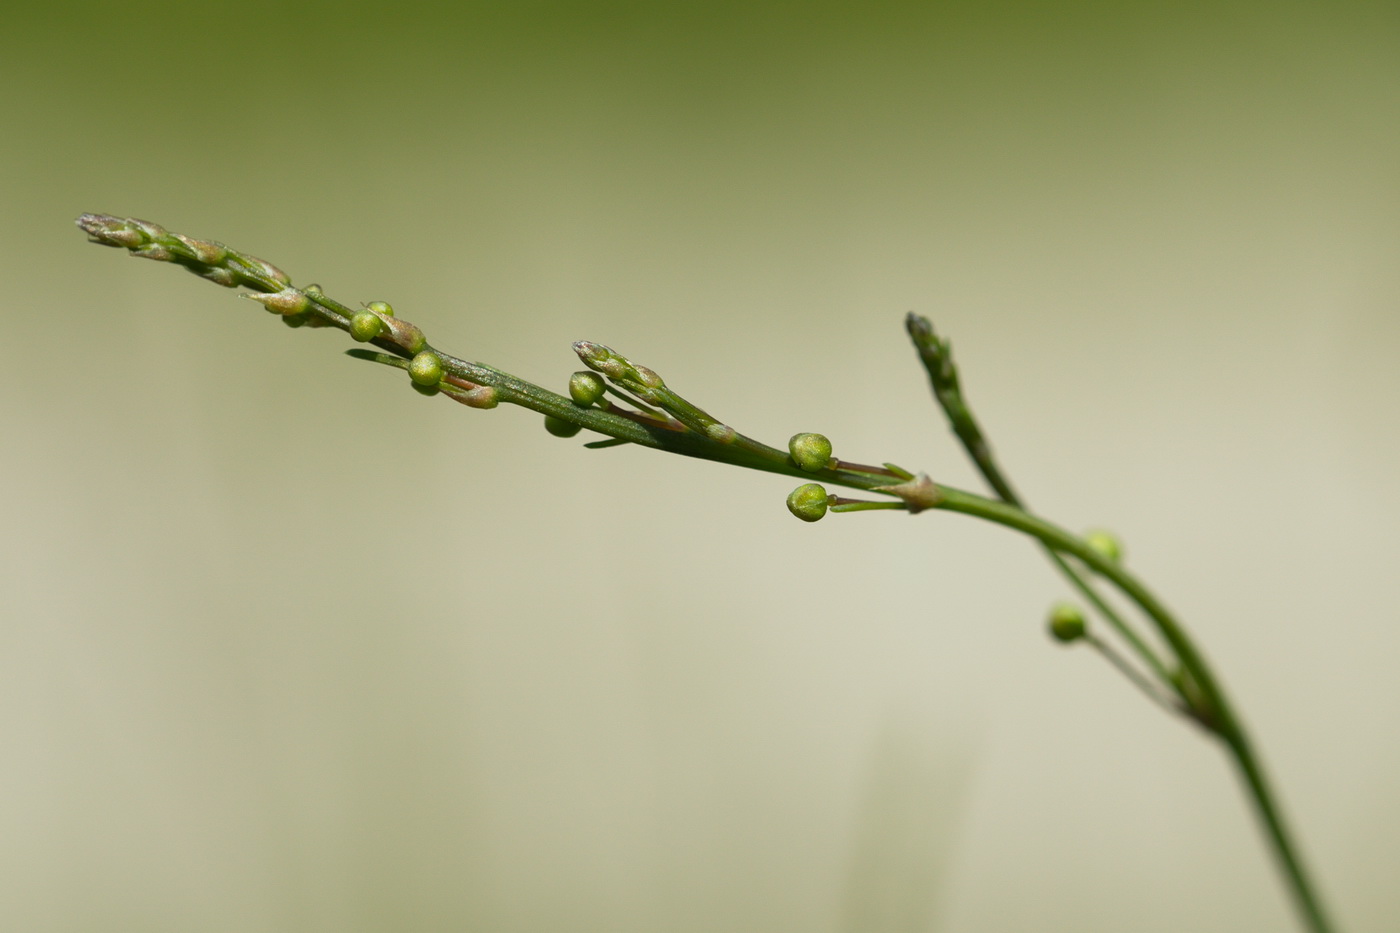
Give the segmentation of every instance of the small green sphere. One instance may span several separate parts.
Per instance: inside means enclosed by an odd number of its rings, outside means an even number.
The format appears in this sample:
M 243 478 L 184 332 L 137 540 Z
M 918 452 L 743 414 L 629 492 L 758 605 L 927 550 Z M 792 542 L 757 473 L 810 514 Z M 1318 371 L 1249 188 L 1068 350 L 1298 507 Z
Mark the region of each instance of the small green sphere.
M 1064 643 L 1070 643 L 1083 638 L 1086 633 L 1086 621 L 1080 609 L 1071 603 L 1061 602 L 1053 607 L 1048 618 L 1048 628 L 1053 638 Z
M 438 395 L 441 391 L 439 385 L 424 385 L 414 382 L 410 386 L 420 394 L 426 396 L 430 397 Z
M 569 381 L 569 393 L 574 402 L 580 405 L 590 405 L 602 399 L 606 391 L 606 387 L 602 378 L 592 371 L 580 371 L 572 374 Z
M 367 342 L 381 335 L 384 329 L 384 325 L 380 318 L 369 310 L 363 310 L 356 313 L 351 317 L 349 331 L 352 337 L 359 342 Z
M 369 310 L 385 316 L 391 317 L 395 316 L 394 310 L 390 304 L 384 301 L 372 301 L 366 306 Z
M 826 514 L 828 507 L 828 494 L 820 484 L 808 483 L 794 489 L 787 498 L 787 507 L 792 514 L 803 521 L 814 522 L 820 519 Z
M 547 414 L 544 420 L 545 429 L 553 436 L 564 438 L 572 438 L 582 430 L 581 426 L 573 423 Z
M 808 472 L 814 472 L 826 468 L 832 456 L 832 445 L 829 439 L 823 435 L 815 433 L 798 433 L 789 440 L 789 450 L 792 461 L 801 469 Z
M 1089 546 L 1109 560 L 1116 562 L 1122 559 L 1123 548 L 1120 540 L 1111 532 L 1101 529 L 1095 529 L 1085 533 L 1084 540 Z
M 409 362 L 408 371 L 410 376 L 414 383 L 425 386 L 435 386 L 442 380 L 443 374 L 442 360 L 439 356 L 431 351 L 421 351 Z

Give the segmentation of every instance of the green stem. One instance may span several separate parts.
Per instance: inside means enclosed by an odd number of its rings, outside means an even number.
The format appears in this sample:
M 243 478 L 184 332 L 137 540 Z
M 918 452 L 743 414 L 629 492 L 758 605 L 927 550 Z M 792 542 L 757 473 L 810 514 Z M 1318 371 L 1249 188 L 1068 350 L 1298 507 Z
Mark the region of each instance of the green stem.
M 1056 552 L 1072 555 L 1112 583 L 1150 617 L 1200 691 L 1213 734 L 1218 736 L 1232 757 L 1299 912 L 1313 933 L 1329 933 L 1332 929 L 1262 765 L 1243 726 L 1208 663 L 1176 619 L 1145 585 L 1119 564 L 1103 556 L 1077 536 L 1009 504 L 947 487 L 939 487 L 942 497 L 936 508 L 974 516 L 1026 533 Z
M 1162 685 L 1179 693 L 1180 689 L 1172 677 L 1165 664 L 1124 618 L 1111 607 L 1086 579 L 1072 568 L 1060 554 L 1046 546 L 1046 555 L 1068 580 L 1130 646 L 1143 663 L 1155 674 Z M 1008 500 L 1008 504 L 1020 507 L 1019 502 Z
M 830 511 L 838 513 L 879 510 L 898 510 L 907 509 L 907 504 L 897 501 L 874 501 L 846 499 L 841 497 L 832 497 Z
M 983 477 L 1001 499 L 1009 504 L 1025 510 L 1025 504 L 997 463 L 990 446 L 961 389 L 960 378 L 949 341 L 938 337 L 927 319 L 911 313 L 906 320 L 906 327 L 928 375 L 935 398 L 947 417 L 950 427 Z M 1105 601 L 1089 582 L 1053 549 L 1045 547 L 1047 557 L 1065 577 L 1127 643 L 1163 686 L 1182 695 L 1183 700 L 1189 701 L 1158 654 L 1116 610 Z
M 1170 713 L 1192 717 L 1193 712 L 1179 701 L 1174 701 L 1172 695 L 1164 693 L 1161 687 L 1129 662 L 1113 645 L 1089 631 L 1083 637 L 1083 641 L 1095 650 L 1151 701 Z
M 1314 933 L 1327 933 L 1331 930 L 1249 738 L 1207 664 L 1176 620 L 1134 576 L 1075 536 L 1025 511 L 990 455 L 990 451 L 962 397 L 948 344 L 936 338 L 927 322 L 911 314 L 909 326 L 940 401 L 970 454 L 1004 502 L 921 480 L 936 499 L 916 504 L 975 516 L 1032 535 L 1044 545 L 1060 567 L 1159 676 L 1181 694 L 1195 714 L 1230 751 L 1301 913 Z M 688 432 L 645 424 L 606 410 L 585 406 L 484 364 L 470 363 L 435 350 L 449 375 L 494 390 L 502 400 L 588 428 L 613 439 L 685 455 L 862 490 L 887 491 L 892 470 L 861 472 L 854 463 L 811 472 L 800 470 L 782 451 L 724 429 L 709 437 L 708 427 L 722 427 L 709 415 L 668 392 L 665 406 L 690 424 Z M 314 318 L 347 331 L 353 311 L 311 287 L 297 292 L 285 274 L 264 262 L 214 243 L 181 237 L 145 221 L 86 213 L 77 222 L 92 240 L 155 260 L 175 262 L 228 288 L 241 285 L 272 297 L 263 302 L 297 326 Z M 1149 616 L 1182 665 L 1183 678 L 1172 678 L 1153 654 L 1062 558 L 1068 553 L 1114 584 Z M 396 325 L 392 340 L 381 335 L 372 342 L 387 354 L 405 360 L 426 347 L 418 329 Z M 877 508 L 915 510 L 916 499 L 901 502 L 839 503 L 832 511 Z

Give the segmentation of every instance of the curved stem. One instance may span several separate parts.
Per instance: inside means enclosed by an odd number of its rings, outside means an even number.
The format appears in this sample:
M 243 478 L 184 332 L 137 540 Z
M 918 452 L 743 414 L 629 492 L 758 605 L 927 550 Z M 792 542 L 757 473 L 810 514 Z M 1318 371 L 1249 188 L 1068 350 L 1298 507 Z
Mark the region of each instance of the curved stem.
M 911 312 L 906 321 L 906 329 L 927 372 L 935 399 L 946 416 L 951 429 L 976 467 L 1001 500 L 1022 509 L 1027 507 L 996 461 L 988 442 L 962 391 L 958 368 L 953 356 L 951 342 L 938 336 L 929 320 Z M 1156 676 L 1163 687 L 1177 692 L 1185 702 L 1190 703 L 1158 654 L 1116 610 L 1104 600 L 1091 584 L 1056 551 L 1046 545 L 1047 558 L 1125 641 L 1145 666 Z M 1115 666 L 1128 673 L 1122 658 L 1116 658 Z
M 1261 763 L 1244 728 L 1215 675 L 1183 627 L 1147 587 L 1117 562 L 1111 561 L 1076 536 L 1040 518 L 1008 504 L 947 487 L 939 487 L 943 499 L 934 507 L 982 518 L 1031 535 L 1052 550 L 1074 556 L 1117 587 L 1150 617 L 1200 692 L 1198 712 L 1224 744 L 1239 771 L 1249 797 L 1299 911 L 1310 930 L 1316 933 L 1330 933 L 1333 928 L 1324 910 Z
M 1066 578 L 1130 646 L 1138 657 L 1159 679 L 1160 683 L 1173 690 L 1180 690 L 1163 661 L 1119 613 L 1111 607 L 1095 589 L 1092 584 L 1076 571 L 1062 556 L 1047 545 L 1045 549 L 1047 557 L 1061 572 Z M 1019 506 L 1017 502 L 1006 500 L 1010 504 Z
M 468 362 L 436 350 L 446 376 L 494 391 L 492 400 L 509 402 L 595 431 L 619 442 L 630 442 L 688 456 L 897 496 L 902 502 L 839 502 L 832 510 L 939 508 L 975 516 L 1018 530 L 1039 540 L 1070 579 L 1128 641 L 1150 669 L 1181 695 L 1193 715 L 1226 745 L 1233 758 L 1302 915 L 1313 933 L 1328 933 L 1332 928 L 1321 907 L 1262 767 L 1243 728 L 1204 658 L 1168 610 L 1130 573 L 1074 535 L 1023 510 L 1012 487 L 1001 474 L 961 394 L 948 343 L 937 339 L 927 321 L 911 315 L 908 324 L 940 400 L 958 435 L 1003 502 L 932 483 L 922 474 L 916 481 L 889 467 L 878 471 L 838 461 L 824 470 L 801 471 L 784 452 L 730 430 L 667 389 L 661 406 L 691 430 L 645 424 L 611 411 L 585 406 L 484 364 Z M 287 274 L 265 262 L 215 243 L 182 236 L 141 220 L 84 213 L 77 223 L 93 240 L 152 260 L 174 262 L 222 286 L 251 288 L 254 297 L 294 326 L 310 323 L 350 330 L 355 312 L 311 286 L 295 290 Z M 1149 616 L 1180 661 L 1184 676 L 1173 678 L 1153 653 L 1062 557 L 1067 553 L 1116 586 Z M 358 357 L 397 364 L 430 347 L 419 328 L 375 312 L 386 329 L 371 341 L 384 352 L 350 351 Z M 610 363 L 640 380 L 641 371 L 620 357 Z M 639 383 L 644 390 L 661 388 L 653 372 Z M 906 479 L 902 493 L 888 483 L 890 475 Z M 590 353 L 607 350 L 589 344 Z

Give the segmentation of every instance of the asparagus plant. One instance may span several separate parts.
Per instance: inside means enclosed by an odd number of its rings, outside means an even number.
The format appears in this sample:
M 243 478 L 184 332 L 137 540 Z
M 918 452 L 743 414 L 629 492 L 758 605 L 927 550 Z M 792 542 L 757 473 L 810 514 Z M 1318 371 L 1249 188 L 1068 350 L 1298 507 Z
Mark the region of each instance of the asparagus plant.
M 401 318 L 388 303 L 376 300 L 354 309 L 326 295 L 318 285 L 296 286 L 277 266 L 212 241 L 176 234 L 146 220 L 85 213 L 76 222 L 94 243 L 126 249 L 132 256 L 174 263 L 260 303 L 290 327 L 336 327 L 366 347 L 346 350 L 351 357 L 407 371 L 411 387 L 425 396 L 441 396 L 471 408 L 492 409 L 504 402 L 540 413 L 550 434 L 570 438 L 587 429 L 600 437 L 583 445 L 593 449 L 629 444 L 803 479 L 787 498 L 787 508 L 799 519 L 813 523 L 831 513 L 877 510 L 960 512 L 1033 537 L 1103 625 L 1101 629 L 1076 603 L 1058 602 L 1046 621 L 1053 639 L 1094 649 L 1152 701 L 1218 742 L 1234 765 L 1304 927 L 1316 933 L 1334 931 L 1245 726 L 1201 650 L 1177 618 L 1123 562 L 1118 540 L 1104 530 L 1077 535 L 1032 513 L 999 466 L 962 389 L 950 342 L 937 334 L 928 320 L 910 312 L 905 325 L 950 427 L 993 492 L 992 498 L 943 484 L 891 463 L 872 465 L 837 458 L 827 437 L 810 431 L 793 435 L 784 450 L 747 436 L 674 392 L 657 373 L 598 343 L 578 340 L 572 347 L 586 368 L 569 376 L 567 394 L 559 394 L 485 364 L 462 360 L 432 345 L 419 327 Z M 1106 584 L 1126 598 L 1138 617 L 1133 620 L 1114 608 L 1099 592 Z M 842 487 L 876 498 L 850 497 L 829 492 L 827 486 Z M 1156 630 L 1156 647 L 1143 632 Z

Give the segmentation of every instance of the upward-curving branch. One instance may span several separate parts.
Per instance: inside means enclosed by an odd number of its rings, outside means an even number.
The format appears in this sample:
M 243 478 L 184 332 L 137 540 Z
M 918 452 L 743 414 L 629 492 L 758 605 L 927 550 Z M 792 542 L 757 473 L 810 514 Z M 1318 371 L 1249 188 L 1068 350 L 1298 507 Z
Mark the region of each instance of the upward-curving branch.
M 291 327 L 336 327 L 367 347 L 347 350 L 352 357 L 407 371 L 413 389 L 481 410 L 511 404 L 543 414 L 548 432 L 567 438 L 586 430 L 600 436 L 589 448 L 629 444 L 804 479 L 787 498 L 788 510 L 805 521 L 816 521 L 831 512 L 882 510 L 959 512 L 1016 530 L 1038 541 L 1140 663 L 1141 669 L 1128 666 L 1071 606 L 1052 615 L 1052 632 L 1061 640 L 1098 646 L 1155 700 L 1171 696 L 1174 706 L 1219 740 L 1236 765 L 1303 921 L 1315 933 L 1333 931 L 1248 736 L 1219 680 L 1183 626 L 1108 547 L 1069 532 L 1028 512 L 997 464 L 964 396 L 948 342 L 938 337 L 927 320 L 910 314 L 907 327 L 929 374 L 934 392 L 955 433 L 1000 499 L 991 499 L 941 484 L 892 464 L 869 466 L 836 458 L 827 437 L 809 432 L 794 434 L 784 450 L 751 438 L 678 394 L 655 372 L 598 343 L 578 341 L 573 349 L 588 369 L 572 374 L 564 396 L 485 364 L 466 361 L 433 346 L 419 327 L 400 318 L 387 302 L 373 301 L 356 310 L 328 297 L 318 285 L 294 286 L 290 277 L 272 264 L 211 241 L 182 236 L 143 220 L 86 213 L 76 221 L 95 243 L 126 249 L 133 256 L 173 263 L 225 287 L 238 287 Z M 1122 592 L 1157 632 L 1171 656 L 1152 648 L 1093 588 L 1091 575 Z M 845 487 L 884 497 L 872 500 L 830 495 L 823 484 Z

